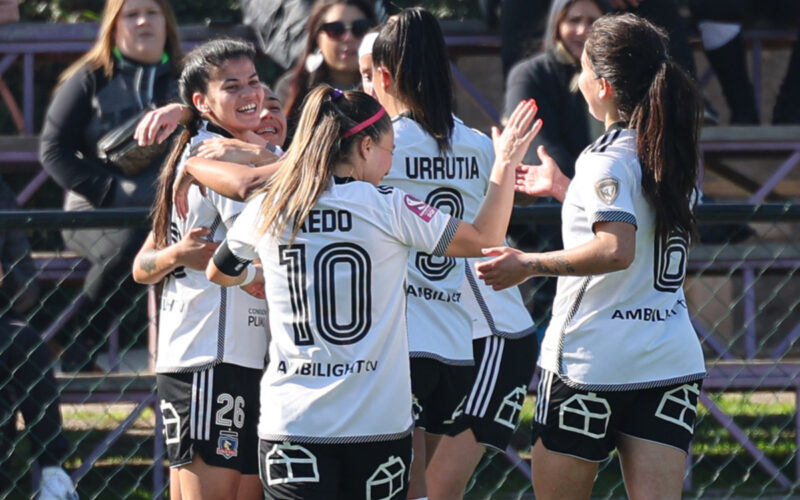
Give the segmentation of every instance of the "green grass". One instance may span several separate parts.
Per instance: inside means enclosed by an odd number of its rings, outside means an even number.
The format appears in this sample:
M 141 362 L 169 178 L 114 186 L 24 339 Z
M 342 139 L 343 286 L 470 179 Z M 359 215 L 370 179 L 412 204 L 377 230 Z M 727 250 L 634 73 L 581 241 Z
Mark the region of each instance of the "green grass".
M 756 462 L 732 436 L 701 406 L 698 410 L 698 418 L 692 447 L 695 461 L 692 471 L 692 488 L 685 496 L 738 496 L 755 498 L 771 494 L 799 494 L 800 490 L 786 491 L 758 466 Z M 791 394 L 775 395 L 770 393 L 748 394 L 725 394 L 713 396 L 715 402 L 775 464 L 791 481 L 795 481 L 796 440 L 794 420 L 795 402 Z M 503 455 L 483 458 L 468 495 L 468 500 L 532 498 L 532 491 L 521 473 L 517 472 Z M 594 498 L 625 498 L 625 492 L 618 459 L 615 454 L 601 465 L 593 492 Z M 530 397 L 525 400 L 521 414 L 521 423 L 512 444 L 524 459 L 530 459 L 530 427 L 533 417 L 535 399 Z
M 756 465 L 755 461 L 711 415 L 706 408 L 700 406 L 693 444 L 695 463 L 692 469 L 692 489 L 685 493 L 687 497 L 737 496 L 755 498 L 768 495 L 799 495 L 800 490 L 786 491 Z M 127 433 L 107 451 L 78 485 L 81 499 L 150 499 L 152 486 L 154 425 L 155 418 L 152 410 L 146 410 Z M 795 402 L 791 394 L 775 395 L 769 393 L 747 394 L 714 395 L 714 402 L 733 419 L 790 480 L 795 481 L 796 440 L 794 422 Z M 130 408 L 119 405 L 77 405 L 64 407 L 64 419 L 68 437 L 77 448 L 66 466 L 70 471 L 80 467 L 84 458 L 127 416 Z M 532 498 L 532 490 L 527 478 L 502 454 L 486 455 L 477 468 L 467 496 L 468 500 L 503 500 Z M 602 465 L 592 494 L 596 498 L 625 498 L 618 458 L 613 457 Z M 14 455 L 10 473 L 18 478 L 13 492 L 6 497 L 12 500 L 30 498 L 30 476 L 25 458 L 29 453 L 27 442 L 23 440 Z M 512 445 L 526 462 L 530 455 L 530 426 L 533 418 L 535 398 L 527 398 L 521 411 L 521 424 L 512 439 Z

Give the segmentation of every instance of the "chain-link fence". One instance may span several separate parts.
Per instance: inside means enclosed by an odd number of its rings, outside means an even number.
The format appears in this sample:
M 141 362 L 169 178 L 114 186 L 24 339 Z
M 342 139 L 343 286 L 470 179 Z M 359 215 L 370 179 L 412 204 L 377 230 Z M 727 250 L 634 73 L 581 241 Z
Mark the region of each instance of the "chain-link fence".
M 82 498 L 149 498 L 166 496 L 166 465 L 155 400 L 153 364 L 155 293 L 127 283 L 130 266 L 112 280 L 116 288 L 99 296 L 84 286 L 92 277 L 92 264 L 79 255 L 63 249 L 63 237 L 68 231 L 89 230 L 105 226 L 143 228 L 148 224 L 144 210 L 79 213 L 28 210 L 0 213 L 0 245 L 8 242 L 11 234 L 22 235 L 32 246 L 30 263 L 21 258 L 9 265 L 3 252 L 3 300 L 0 304 L 2 327 L 0 338 L 0 427 L 3 431 L 0 452 L 0 498 L 29 498 L 36 493 L 39 468 L 62 458 Z M 686 496 L 789 498 L 799 495 L 797 396 L 800 389 L 800 313 L 795 307 L 800 299 L 800 282 L 794 278 L 800 264 L 800 244 L 795 236 L 800 226 L 800 206 L 788 205 L 708 205 L 700 208 L 704 241 L 693 248 L 688 264 L 689 278 L 685 287 L 696 328 L 705 349 L 709 375 L 704 385 L 692 454 L 687 463 Z M 506 453 L 484 457 L 470 485 L 467 498 L 533 498 L 529 475 L 529 432 L 535 394 L 531 394 L 523 409 L 523 421 Z M 625 497 L 618 461 L 615 457 L 602 464 L 593 495 L 598 498 Z M 514 219 L 522 224 L 557 225 L 559 207 L 539 206 L 517 211 Z M 63 421 L 63 440 L 47 409 L 59 405 Z M 23 331 L 35 331 L 34 342 L 27 341 Z M 50 370 L 56 373 L 55 384 L 48 384 Z M 11 281 L 17 284 L 12 294 L 5 288 Z

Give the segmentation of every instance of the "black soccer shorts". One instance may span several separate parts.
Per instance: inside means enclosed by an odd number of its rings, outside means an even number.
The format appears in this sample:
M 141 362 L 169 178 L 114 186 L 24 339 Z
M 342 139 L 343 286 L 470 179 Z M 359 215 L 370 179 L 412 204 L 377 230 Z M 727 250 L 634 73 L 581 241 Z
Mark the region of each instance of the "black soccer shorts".
M 157 389 L 163 420 L 163 429 L 171 468 L 178 467 L 191 463 L 195 452 L 209 465 L 237 470 L 244 474 L 256 474 L 258 470 L 258 447 L 257 426 L 259 415 L 261 370 L 229 364 L 221 364 L 203 371 L 186 373 L 158 373 L 157 378 Z
M 532 444 L 540 439 L 548 450 L 594 462 L 604 461 L 616 446 L 618 435 L 623 434 L 672 447 L 687 452 L 692 438 L 699 392 L 702 384 L 701 380 L 661 387 L 614 392 L 610 391 L 587 391 L 569 387 L 553 372 L 543 371 L 538 388 L 539 394 L 532 429 Z
M 421 358 L 411 358 L 411 382 L 413 398 L 413 412 L 416 426 L 432 434 L 444 434 L 452 424 L 457 409 L 470 387 L 473 369 L 472 365 L 449 365 L 435 359 Z
M 285 441 L 260 440 L 259 461 L 259 473 L 267 500 L 398 500 L 405 499 L 408 486 L 412 449 L 412 439 L 410 435 L 396 440 L 358 443 L 322 444 Z
M 518 423 L 523 403 L 534 372 L 538 351 L 538 340 L 535 332 L 519 339 L 509 339 L 493 336 L 473 340 L 473 350 L 475 362 L 471 389 L 457 409 L 452 424 L 447 430 L 447 435 L 454 436 L 470 428 L 478 443 L 501 451 L 505 450 Z

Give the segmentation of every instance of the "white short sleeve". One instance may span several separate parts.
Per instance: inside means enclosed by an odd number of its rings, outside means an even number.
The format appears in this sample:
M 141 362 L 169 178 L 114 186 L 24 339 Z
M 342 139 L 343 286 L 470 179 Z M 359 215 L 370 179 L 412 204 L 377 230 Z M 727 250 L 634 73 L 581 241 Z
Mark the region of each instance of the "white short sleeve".
M 258 230 L 261 206 L 266 194 L 261 194 L 247 201 L 238 217 L 228 231 L 226 238 L 226 243 L 230 251 L 238 258 L 242 260 L 252 261 L 258 257 L 256 247 L 259 239 Z
M 387 195 L 394 209 L 390 212 L 393 218 L 394 233 L 398 240 L 410 247 L 436 255 L 443 255 L 453 238 L 460 221 L 414 197 L 398 189 L 392 189 Z
M 640 190 L 639 182 L 632 173 L 631 166 L 614 155 L 609 153 L 582 154 L 576 167 L 576 175 L 573 181 L 577 184 L 577 194 L 586 212 L 588 221 L 593 225 L 598 222 L 625 222 L 637 226 L 636 212 L 634 206 L 634 193 Z

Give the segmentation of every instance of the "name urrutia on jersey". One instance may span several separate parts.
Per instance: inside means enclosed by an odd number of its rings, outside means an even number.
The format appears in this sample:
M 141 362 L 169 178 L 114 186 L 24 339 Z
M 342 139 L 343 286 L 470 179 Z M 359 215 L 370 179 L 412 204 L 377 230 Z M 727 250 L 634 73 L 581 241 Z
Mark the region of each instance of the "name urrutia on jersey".
M 422 180 L 431 179 L 476 179 L 480 177 L 480 171 L 477 158 L 473 156 L 461 157 L 457 156 L 451 157 L 405 157 L 406 171 L 406 176 L 410 179 L 418 179 Z

